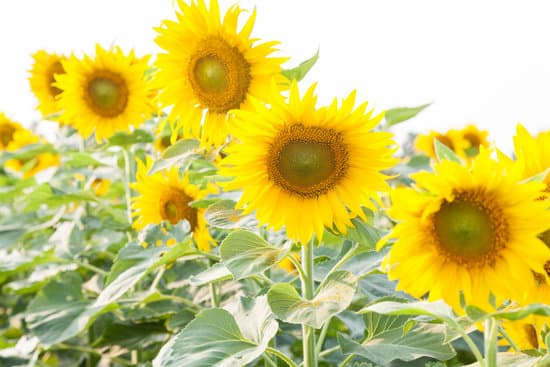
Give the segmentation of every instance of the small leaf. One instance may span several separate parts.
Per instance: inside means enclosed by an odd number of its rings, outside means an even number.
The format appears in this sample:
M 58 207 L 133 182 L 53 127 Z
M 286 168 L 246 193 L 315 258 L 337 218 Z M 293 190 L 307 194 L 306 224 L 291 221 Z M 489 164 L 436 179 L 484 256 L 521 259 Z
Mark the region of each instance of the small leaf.
M 434 139 L 434 148 L 438 161 L 447 160 L 449 160 L 460 164 L 461 162 L 460 158 L 448 147 L 442 143 L 437 139 Z
M 436 319 L 443 320 L 447 320 L 454 319 L 455 317 L 450 306 L 440 300 L 441 301 L 432 302 L 420 301 L 407 303 L 391 302 L 385 301 L 374 304 L 360 310 L 359 313 L 375 312 L 380 314 L 397 315 L 423 315 L 430 316 Z
M 128 134 L 127 132 L 119 132 L 115 133 L 112 137 L 108 139 L 108 143 L 107 146 L 120 146 L 125 147 L 139 143 L 149 143 L 153 142 L 153 136 L 149 133 L 145 131 L 140 129 L 135 129 L 132 133 Z
M 164 345 L 157 356 L 153 361 L 153 367 L 220 367 L 243 366 L 253 361 L 261 355 L 267 347 L 269 342 L 275 335 L 278 329 L 278 324 L 273 318 L 264 297 L 258 298 L 252 307 L 241 313 L 235 318 L 226 310 L 217 308 L 205 310 L 196 316 L 183 330 Z
M 101 163 L 90 154 L 86 152 L 68 152 L 64 153 L 67 160 L 63 163 L 65 167 L 70 168 L 78 168 L 91 166 L 92 167 L 97 167 L 106 165 Z
M 8 152 L 4 151 L 0 157 L 0 166 L 4 166 L 5 162 L 11 159 L 15 159 L 20 160 L 25 162 L 32 159 L 36 158 L 39 154 L 46 153 L 58 153 L 52 144 L 35 143 L 37 144 L 29 144 L 13 152 Z
M 376 228 L 365 222 L 359 217 L 356 217 L 351 220 L 353 224 L 353 227 L 349 228 L 346 237 L 354 241 L 359 243 L 362 247 L 370 249 L 374 249 L 376 244 L 381 237 L 380 232 Z
M 345 310 L 350 304 L 354 296 L 357 283 L 357 278 L 349 272 L 345 271 L 338 271 L 331 274 L 318 291 L 318 294 L 311 300 L 307 300 L 301 297 L 293 286 L 287 283 L 279 283 L 272 286 L 268 293 L 268 301 L 273 312 L 280 319 L 286 322 L 298 324 L 305 324 L 317 328 L 321 328 L 326 321 L 331 317 Z
M 385 121 L 388 126 L 392 126 L 410 119 L 414 117 L 419 113 L 426 108 L 432 104 L 430 103 L 415 107 L 404 107 L 394 108 L 390 109 L 385 112 Z
M 319 57 L 319 49 L 315 54 L 315 55 L 299 64 L 298 66 L 290 69 L 286 69 L 281 72 L 290 81 L 294 80 L 298 81 L 302 80 L 315 64 Z
M 524 318 L 532 314 L 540 316 L 550 316 L 550 306 L 545 304 L 532 304 L 513 310 L 508 310 L 500 311 L 490 314 L 495 317 L 500 319 L 515 320 L 519 320 Z
M 200 286 L 212 283 L 228 280 L 232 278 L 232 274 L 228 268 L 222 263 L 217 263 L 206 270 L 198 274 L 191 276 L 189 280 L 189 283 L 194 286 Z
M 220 253 L 223 263 L 231 272 L 236 280 L 242 279 L 252 275 L 261 273 L 280 262 L 282 259 L 290 250 L 291 242 L 284 248 L 278 248 L 270 244 L 254 233 L 240 230 L 230 233 L 223 241 L 220 248 Z
M 223 229 L 238 229 L 236 228 L 245 229 L 247 228 L 252 229 L 257 228 L 257 220 L 251 215 L 244 215 L 242 211 L 234 208 L 235 202 L 231 200 L 217 200 L 216 202 L 211 204 L 204 213 L 205 220 L 212 227 Z
M 162 158 L 154 162 L 152 167 L 148 173 L 150 175 L 154 173 L 165 169 L 173 166 L 185 160 L 191 156 L 199 146 L 199 141 L 196 139 L 181 139 L 174 144 L 167 148 L 163 153 Z

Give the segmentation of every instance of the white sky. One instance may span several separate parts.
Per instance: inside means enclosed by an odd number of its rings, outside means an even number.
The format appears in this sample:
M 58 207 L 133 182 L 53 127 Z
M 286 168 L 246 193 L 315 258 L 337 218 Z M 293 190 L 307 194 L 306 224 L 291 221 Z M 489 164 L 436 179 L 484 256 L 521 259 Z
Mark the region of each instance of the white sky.
M 248 10 L 255 6 L 258 13 L 253 35 L 263 40 L 280 40 L 280 55 L 291 56 L 291 61 L 286 66 L 293 66 L 312 55 L 320 46 L 320 60 L 301 85 L 305 87 L 316 81 L 321 102 L 328 102 L 334 97 L 343 97 L 356 88 L 360 100 L 369 100 L 376 111 L 399 106 L 414 106 L 429 102 L 434 103 L 416 118 L 394 128 L 399 140 L 407 131 L 445 130 L 473 123 L 490 131 L 490 136 L 503 150 L 509 150 L 517 121 L 521 122 L 532 132 L 550 129 L 550 8 L 548 1 L 416 0 L 357 0 L 353 1 L 297 0 L 246 0 L 239 3 Z M 92 51 L 96 41 L 106 46 L 115 43 L 125 49 L 135 48 L 139 55 L 157 52 L 154 27 L 159 25 L 163 19 L 173 19 L 175 14 L 170 0 L 1 0 L 0 5 L 0 69 L 3 73 L 0 84 L 0 111 L 25 124 L 39 118 L 27 79 L 32 62 L 30 55 L 38 49 L 62 53 Z M 233 2 L 220 0 L 222 8 L 227 8 Z

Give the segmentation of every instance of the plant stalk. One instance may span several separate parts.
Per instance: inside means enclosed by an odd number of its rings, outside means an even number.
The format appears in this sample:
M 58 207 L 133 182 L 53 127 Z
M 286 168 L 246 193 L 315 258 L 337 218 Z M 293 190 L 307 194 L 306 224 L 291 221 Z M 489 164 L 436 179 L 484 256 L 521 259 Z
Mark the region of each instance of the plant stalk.
M 304 276 L 302 280 L 302 294 L 305 299 L 309 300 L 313 299 L 314 295 L 313 261 L 313 251 L 314 243 L 312 238 L 309 244 L 304 244 L 302 247 L 302 267 L 304 272 Z M 315 329 L 309 325 L 302 324 L 303 348 L 304 367 L 317 367 L 317 362 L 315 338 Z

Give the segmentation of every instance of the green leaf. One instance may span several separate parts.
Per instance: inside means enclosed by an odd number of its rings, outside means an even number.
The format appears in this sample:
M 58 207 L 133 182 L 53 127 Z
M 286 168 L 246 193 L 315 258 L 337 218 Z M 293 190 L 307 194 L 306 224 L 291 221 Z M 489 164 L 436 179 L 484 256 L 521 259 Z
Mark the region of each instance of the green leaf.
M 500 319 L 515 320 L 519 320 L 524 318 L 532 314 L 540 316 L 550 316 L 550 306 L 545 304 L 532 304 L 513 310 L 498 311 L 490 315 Z
M 105 164 L 100 162 L 96 159 L 90 154 L 86 152 L 68 152 L 64 153 L 66 161 L 62 164 L 67 168 L 71 168 L 94 167 L 105 166 Z
M 149 143 L 153 142 L 153 136 L 149 133 L 145 131 L 140 129 L 135 129 L 132 133 L 128 134 L 127 132 L 119 132 L 115 133 L 112 137 L 108 139 L 107 146 L 120 146 L 125 147 L 139 143 Z
M 235 317 L 229 312 L 223 309 L 216 308 L 203 311 L 178 334 L 169 341 L 161 350 L 153 362 L 153 367 L 220 367 L 243 366 L 259 357 L 266 349 L 270 340 L 277 334 L 278 324 L 273 318 L 264 296 L 256 299 L 252 305 L 241 306 L 241 310 Z
M 549 366 L 549 361 L 543 361 L 543 357 L 535 356 L 530 356 L 526 354 L 522 353 L 502 352 L 497 354 L 497 367 L 544 367 Z M 480 367 L 480 364 L 478 362 L 464 366 L 465 367 Z
M 45 265 L 41 265 L 35 268 L 31 274 L 20 280 L 10 282 L 4 285 L 1 289 L 7 294 L 13 294 L 20 295 L 34 293 L 39 290 L 55 276 L 62 272 L 77 270 L 77 264 L 47 264 Z
M 167 339 L 168 334 L 162 323 L 132 323 L 110 322 L 104 327 L 100 336 L 93 344 L 93 347 L 99 347 L 117 345 L 130 349 L 147 348 L 151 343 L 162 342 Z
M 5 162 L 11 159 L 17 159 L 23 161 L 27 161 L 36 158 L 39 154 L 46 153 L 55 153 L 57 152 L 52 144 L 35 143 L 37 144 L 32 144 L 26 145 L 20 149 L 14 152 L 2 152 L 2 155 L 0 155 L 0 166 L 4 166 Z
M 173 166 L 185 160 L 191 156 L 198 149 L 200 145 L 198 139 L 181 139 L 174 144 L 167 148 L 163 153 L 161 159 L 154 162 L 152 167 L 148 173 L 150 175 L 154 173 Z
M 350 304 L 353 298 L 357 284 L 357 279 L 352 273 L 345 271 L 336 271 L 330 275 L 319 289 L 317 295 L 311 300 L 307 300 L 301 297 L 293 286 L 288 283 L 279 283 L 272 286 L 268 293 L 268 302 L 274 314 L 280 319 L 286 322 L 298 324 L 305 324 L 320 329 L 329 318 L 345 310 Z
M 415 107 L 404 107 L 394 108 L 390 109 L 385 112 L 385 121 L 388 126 L 392 126 L 410 119 L 414 117 L 419 113 L 426 108 L 432 104 L 430 103 Z
M 378 332 L 374 334 L 369 334 L 366 340 L 361 343 L 352 340 L 341 334 L 338 335 L 338 342 L 343 354 L 356 354 L 366 358 L 373 362 L 382 365 L 387 365 L 392 361 L 398 359 L 405 361 L 411 361 L 426 356 L 442 360 L 446 360 L 452 358 L 456 354 L 449 344 L 444 344 L 445 334 L 444 325 L 422 324 L 418 324 L 406 333 L 404 333 L 402 319 L 396 324 L 385 324 L 388 316 L 376 317 L 376 322 L 385 326 L 386 328 L 376 325 Z M 389 317 L 390 320 L 396 320 L 392 317 Z
M 116 308 L 116 305 L 98 304 L 84 298 L 81 292 L 82 284 L 80 276 L 75 272 L 62 273 L 43 288 L 31 302 L 27 310 L 25 319 L 30 329 L 40 340 L 44 346 L 50 346 L 73 337 L 90 325 L 96 317 L 103 313 Z
M 363 247 L 369 249 L 374 249 L 376 244 L 381 237 L 380 232 L 374 227 L 365 222 L 359 217 L 356 217 L 351 220 L 353 224 L 353 227 L 349 228 L 346 237 L 354 241 L 359 243 Z
M 442 143 L 437 139 L 434 139 L 434 148 L 438 161 L 447 160 L 449 160 L 460 164 L 461 162 L 460 158 L 448 147 Z
M 251 215 L 243 215 L 243 211 L 234 208 L 235 202 L 231 200 L 219 200 L 207 207 L 204 213 L 205 220 L 212 227 L 229 230 L 230 229 L 253 229 L 257 228 L 257 220 Z
M 311 58 L 306 60 L 301 63 L 296 67 L 289 69 L 282 70 L 282 74 L 290 81 L 294 80 L 298 81 L 302 80 L 314 65 L 317 61 L 319 57 L 319 49 Z
M 359 313 L 375 312 L 380 314 L 393 315 L 413 315 L 417 316 L 422 315 L 429 316 L 442 321 L 447 321 L 455 319 L 455 317 L 450 306 L 441 300 L 434 302 L 421 301 L 406 303 L 384 301 L 376 303 L 360 310 Z
M 191 276 L 189 280 L 189 283 L 194 286 L 201 286 L 213 283 L 227 280 L 232 279 L 232 274 L 228 268 L 222 263 L 217 263 L 204 271 L 198 274 Z
M 280 262 L 285 255 L 290 251 L 291 241 L 285 248 L 278 248 L 270 244 L 257 235 L 251 232 L 239 230 L 231 233 L 223 240 L 220 249 L 220 253 L 223 263 L 231 272 L 236 280 L 242 279 L 255 274 L 259 274 L 270 268 Z

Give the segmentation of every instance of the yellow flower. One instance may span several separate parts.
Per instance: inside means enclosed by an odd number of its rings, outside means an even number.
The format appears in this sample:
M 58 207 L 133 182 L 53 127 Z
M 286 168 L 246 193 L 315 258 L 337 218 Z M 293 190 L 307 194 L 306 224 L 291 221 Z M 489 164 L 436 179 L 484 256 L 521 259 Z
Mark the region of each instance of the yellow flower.
M 541 173 L 550 167 L 550 132 L 539 133 L 536 137 L 530 135 L 528 131 L 520 124 L 517 125 L 516 134 L 513 139 L 514 143 L 514 151 L 516 160 L 509 163 L 516 166 L 523 178 L 528 178 L 540 173 Z M 546 190 L 549 191 L 550 183 L 550 175 L 547 174 L 545 178 Z
M 15 159 L 10 159 L 5 162 L 5 168 L 17 172 L 22 172 L 22 178 L 29 178 L 33 176 L 37 173 L 47 168 L 60 166 L 60 158 L 58 154 L 48 153 L 39 153 L 36 157 L 27 160 Z M 7 151 L 16 151 L 28 145 L 43 142 L 41 138 L 35 135 L 27 129 L 22 128 L 14 132 L 12 141 L 8 144 Z
M 269 42 L 257 44 L 257 38 L 250 38 L 255 19 L 255 10 L 239 30 L 237 26 L 242 9 L 235 5 L 230 8 L 221 19 L 218 0 L 211 0 L 209 9 L 204 0 L 193 1 L 189 4 L 179 0 L 178 21 L 164 21 L 161 27 L 155 29 L 160 33 L 155 42 L 167 52 L 159 54 L 156 65 L 159 69 L 155 77 L 157 86 L 162 89 L 160 93 L 160 102 L 166 106 L 174 105 L 168 118 L 172 125 L 173 141 L 179 128 L 183 128 L 184 137 L 201 137 L 205 145 L 220 145 L 224 143 L 228 133 L 227 119 L 228 111 L 245 107 L 250 105 L 250 96 L 263 99 L 269 95 L 269 84 L 272 77 L 284 78 L 280 75 L 283 58 L 268 57 L 276 49 L 272 48 L 279 42 Z M 206 111 L 201 131 L 202 112 Z
M 297 85 L 293 81 L 288 102 L 282 97 L 273 82 L 268 106 L 258 101 L 254 102 L 251 111 L 241 110 L 235 112 L 235 123 L 231 131 L 237 142 L 227 149 L 228 156 L 223 160 L 222 174 L 235 178 L 224 185 L 229 189 L 243 189 L 243 194 L 237 205 L 247 213 L 255 211 L 259 222 L 275 229 L 285 226 L 288 237 L 307 244 L 314 233 L 320 241 L 325 227 L 335 228 L 344 233 L 351 224 L 350 218 L 358 215 L 364 218 L 363 207 L 375 209 L 371 199 L 377 200 L 377 191 L 389 190 L 385 175 L 379 172 L 390 167 L 397 161 L 392 157 L 394 150 L 390 133 L 371 131 L 381 120 L 383 115 L 372 116 L 372 111 L 366 112 L 367 102 L 354 109 L 355 92 L 351 93 L 339 107 L 336 99 L 329 107 L 316 109 L 315 86 L 310 87 L 301 99 Z
M 277 267 L 284 270 L 288 273 L 293 274 L 297 274 L 297 271 L 294 265 L 287 255 L 277 264 Z M 297 260 L 299 263 L 300 261 L 300 257 L 299 253 L 292 253 L 288 256 L 291 256 Z
M 148 57 L 138 58 L 132 52 L 126 56 L 117 46 L 107 51 L 97 44 L 94 60 L 87 56 L 80 60 L 73 55 L 66 61 L 62 62 L 66 74 L 56 74 L 56 87 L 62 90 L 59 99 L 59 105 L 63 111 L 62 118 L 76 128 L 85 139 L 94 133 L 97 143 L 117 132 L 130 130 L 130 126 L 138 126 L 151 115 L 153 108 L 150 89 L 144 75 L 148 68 Z
M 390 279 L 399 279 L 398 289 L 406 291 L 416 297 L 421 297 L 429 293 L 429 300 L 443 299 L 460 312 L 459 292 L 463 293 L 466 303 L 485 308 L 489 307 L 489 294 L 493 294 L 499 302 L 505 299 L 522 299 L 527 291 L 535 286 L 533 272 L 544 273 L 544 263 L 550 256 L 550 251 L 537 236 L 549 227 L 550 213 L 545 202 L 535 200 L 544 186 L 541 182 L 521 182 L 522 178 L 498 162 L 490 158 L 490 151 L 483 148 L 467 167 L 451 161 L 441 161 L 434 166 L 434 172 L 419 172 L 410 176 L 416 181 L 417 188 L 396 188 L 391 193 L 392 206 L 387 213 L 398 222 L 392 231 L 392 237 L 397 239 L 386 258 L 384 263 Z
M 29 78 L 31 89 L 38 100 L 38 105 L 37 107 L 44 117 L 60 111 L 56 97 L 63 91 L 54 85 L 55 81 L 55 75 L 63 74 L 65 71 L 62 65 L 63 56 L 53 53 L 49 53 L 43 50 L 41 50 L 33 54 L 34 63 L 30 72 L 31 74 Z
M 456 152 L 460 150 L 464 147 L 465 142 L 461 138 L 459 134 L 457 134 L 456 130 L 451 130 L 444 134 L 434 131 L 430 131 L 429 134 L 419 134 L 416 139 L 414 145 L 416 150 L 421 152 L 432 158 L 437 159 L 436 154 L 434 148 L 434 140 L 436 139 L 443 144 L 453 151 Z
M 110 186 L 111 182 L 109 179 L 101 178 L 97 178 L 92 182 L 91 187 L 94 191 L 95 194 L 100 197 L 105 195 L 107 192 Z
M 502 327 L 520 350 L 546 349 L 543 337 L 541 335 L 541 331 L 545 324 L 546 325 L 550 326 L 550 317 L 531 315 L 523 319 L 514 321 L 506 320 L 502 320 Z M 508 345 L 505 339 L 502 339 L 500 345 Z
M 484 130 L 480 130 L 474 125 L 471 124 L 456 132 L 460 135 L 460 136 L 466 143 L 462 151 L 457 152 L 460 156 L 467 157 L 475 156 L 479 153 L 481 146 L 488 148 L 490 144 L 487 138 L 488 136 L 488 131 Z
M 8 118 L 4 113 L 0 113 L 0 151 L 7 150 L 13 140 L 15 132 L 23 129 L 23 127 L 18 123 Z
M 215 241 L 209 234 L 204 216 L 204 209 L 189 207 L 190 202 L 200 199 L 217 190 L 210 186 L 202 191 L 196 186 L 189 183 L 189 178 L 187 173 L 180 179 L 177 167 L 172 167 L 168 170 L 147 175 L 152 166 L 153 162 L 148 156 L 146 164 L 138 160 L 138 171 L 136 177 L 137 181 L 130 186 L 141 195 L 133 198 L 132 208 L 135 219 L 133 226 L 139 230 L 150 224 L 158 224 L 163 221 L 167 221 L 174 225 L 183 220 L 188 221 L 198 248 L 202 250 L 208 251 L 211 244 L 216 245 Z

